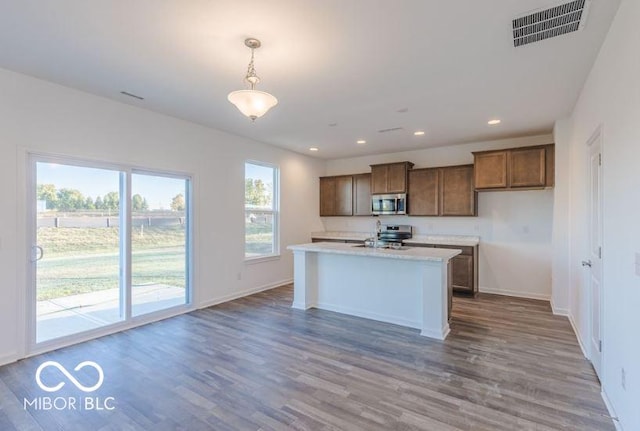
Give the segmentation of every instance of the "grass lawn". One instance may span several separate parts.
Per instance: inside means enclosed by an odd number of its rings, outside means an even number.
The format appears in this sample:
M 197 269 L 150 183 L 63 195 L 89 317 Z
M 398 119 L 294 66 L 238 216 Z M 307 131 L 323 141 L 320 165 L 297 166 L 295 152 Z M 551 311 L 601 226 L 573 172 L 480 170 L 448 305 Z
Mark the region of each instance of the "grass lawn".
M 44 258 L 37 263 L 37 301 L 119 287 L 120 270 L 118 240 L 119 232 L 118 228 L 38 228 L 38 244 L 44 249 Z M 156 283 L 185 288 L 185 237 L 184 226 L 146 227 L 142 236 L 134 231 L 132 238 L 132 284 L 136 285 Z
M 245 256 L 254 256 L 264 254 L 269 254 L 273 252 L 272 246 L 273 236 L 273 227 L 271 223 L 245 223 Z

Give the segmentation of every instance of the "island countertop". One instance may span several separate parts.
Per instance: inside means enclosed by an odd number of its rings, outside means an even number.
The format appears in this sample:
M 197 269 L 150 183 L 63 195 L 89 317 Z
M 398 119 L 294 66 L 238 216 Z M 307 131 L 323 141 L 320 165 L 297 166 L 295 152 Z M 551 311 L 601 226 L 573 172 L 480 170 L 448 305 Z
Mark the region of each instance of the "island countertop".
M 415 235 L 410 239 L 402 240 L 406 244 L 425 244 L 463 246 L 475 246 L 479 244 L 480 240 L 479 236 L 455 235 Z M 373 235 L 372 233 L 360 232 L 326 231 L 322 232 L 311 232 L 311 238 L 320 240 L 324 239 L 331 240 L 342 240 L 363 241 Z
M 287 246 L 287 249 L 294 251 L 314 252 L 336 254 L 386 258 L 395 259 L 421 261 L 444 262 L 461 253 L 461 250 L 417 247 L 404 247 L 398 250 L 387 248 L 375 248 L 358 246 L 353 244 L 345 243 L 321 242 Z

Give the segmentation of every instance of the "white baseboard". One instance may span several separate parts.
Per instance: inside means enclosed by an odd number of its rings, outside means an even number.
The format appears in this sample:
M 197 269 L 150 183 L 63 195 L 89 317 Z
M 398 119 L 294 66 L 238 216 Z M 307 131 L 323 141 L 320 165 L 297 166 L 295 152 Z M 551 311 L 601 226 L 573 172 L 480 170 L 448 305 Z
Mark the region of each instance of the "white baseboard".
M 293 283 L 293 278 L 290 278 L 249 289 L 227 295 L 207 301 L 201 303 L 196 307 L 199 309 L 207 308 L 216 305 L 230 301 L 264 291 L 268 290 L 288 284 Z
M 19 359 L 19 357 L 17 353 L 14 353 L 6 355 L 0 356 L 0 366 L 6 365 L 15 362 Z
M 526 292 L 511 290 L 493 289 L 495 288 L 484 287 L 480 286 L 478 290 L 482 293 L 495 294 L 523 298 L 550 301 L 551 297 L 550 294 L 544 294 L 532 292 Z
M 340 305 L 324 303 L 318 303 L 312 307 L 320 309 L 368 319 L 375 320 L 418 329 L 422 329 L 422 322 L 410 320 L 395 316 L 391 316 L 354 308 Z
M 567 316 L 571 325 L 584 357 L 588 360 L 591 356 L 587 354 L 587 351 L 583 343 L 583 342 L 580 331 L 579 331 L 575 322 L 572 314 L 570 313 L 569 312 Z
M 604 389 L 602 389 L 601 392 L 601 396 L 608 411 L 614 425 L 617 431 L 624 431 L 623 428 L 618 419 L 614 409 Z
M 554 303 L 553 298 L 551 298 L 550 303 L 552 310 L 552 311 L 554 315 L 563 316 L 569 316 L 569 309 L 567 308 L 560 308 L 555 306 Z

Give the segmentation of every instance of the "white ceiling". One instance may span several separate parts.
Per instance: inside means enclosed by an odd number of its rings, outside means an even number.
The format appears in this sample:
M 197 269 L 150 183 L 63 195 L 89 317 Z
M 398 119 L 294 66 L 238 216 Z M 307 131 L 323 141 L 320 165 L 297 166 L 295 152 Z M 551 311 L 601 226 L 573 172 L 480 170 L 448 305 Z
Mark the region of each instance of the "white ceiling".
M 551 0 L 204 0 L 55 0 L 0 0 L 0 66 L 81 90 L 321 158 L 338 158 L 551 132 L 555 120 L 569 115 L 618 7 L 620 0 L 593 0 L 585 30 L 519 48 L 512 47 L 511 20 L 525 12 L 563 2 Z M 256 51 L 256 70 L 262 81 L 257 88 L 275 94 L 280 104 L 253 124 L 225 99 L 228 92 L 242 88 L 250 52 L 242 43 L 249 35 L 260 39 L 264 46 Z M 122 90 L 145 97 L 143 102 L 119 94 Z M 487 120 L 496 117 L 503 121 L 499 126 L 488 127 Z M 403 130 L 382 134 L 378 130 L 402 126 Z M 427 131 L 423 137 L 412 136 L 417 129 Z M 312 145 L 321 149 L 316 154 L 307 151 Z M 356 145 L 356 139 L 367 139 L 367 145 Z

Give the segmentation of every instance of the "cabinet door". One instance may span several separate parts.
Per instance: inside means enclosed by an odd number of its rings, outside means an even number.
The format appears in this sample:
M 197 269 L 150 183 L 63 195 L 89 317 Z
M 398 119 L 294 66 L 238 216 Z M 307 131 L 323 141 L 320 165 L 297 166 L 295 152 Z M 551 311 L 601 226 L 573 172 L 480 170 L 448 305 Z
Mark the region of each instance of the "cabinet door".
M 507 188 L 507 151 L 497 151 L 495 152 L 474 154 L 475 176 L 475 189 Z
M 555 182 L 555 145 L 551 144 L 546 146 L 545 149 L 546 170 L 545 171 L 546 175 L 545 187 L 553 187 Z
M 540 187 L 545 186 L 546 159 L 545 158 L 546 148 L 523 148 L 521 149 L 513 149 L 510 153 L 510 180 L 509 182 L 511 187 Z
M 335 215 L 336 209 L 335 205 L 336 199 L 336 181 L 335 177 L 320 177 L 320 216 L 331 216 Z
M 415 216 L 439 216 L 439 186 L 440 170 L 436 168 L 433 169 L 418 169 L 409 171 L 408 206 L 408 214 Z
M 358 216 L 371 215 L 371 174 L 360 174 L 353 176 L 354 187 L 353 185 L 354 192 L 353 201 L 353 215 Z
M 350 174 L 349 176 L 343 176 L 335 177 L 336 184 L 335 201 L 335 215 L 340 216 L 349 216 L 353 215 L 353 178 Z
M 441 215 L 448 216 L 476 216 L 476 200 L 477 194 L 474 187 L 474 169 L 473 165 L 467 165 L 461 166 L 446 167 L 441 169 L 442 174 L 442 184 Z
M 396 163 L 387 165 L 387 193 L 405 193 L 407 190 L 407 167 L 406 163 Z
M 371 194 L 380 194 L 387 193 L 387 165 L 375 165 L 371 167 L 371 174 L 372 178 L 371 183 Z
M 474 276 L 473 271 L 474 267 L 473 262 L 473 255 L 457 255 L 451 259 L 452 271 L 452 280 L 453 290 L 456 291 L 470 293 L 474 293 Z

